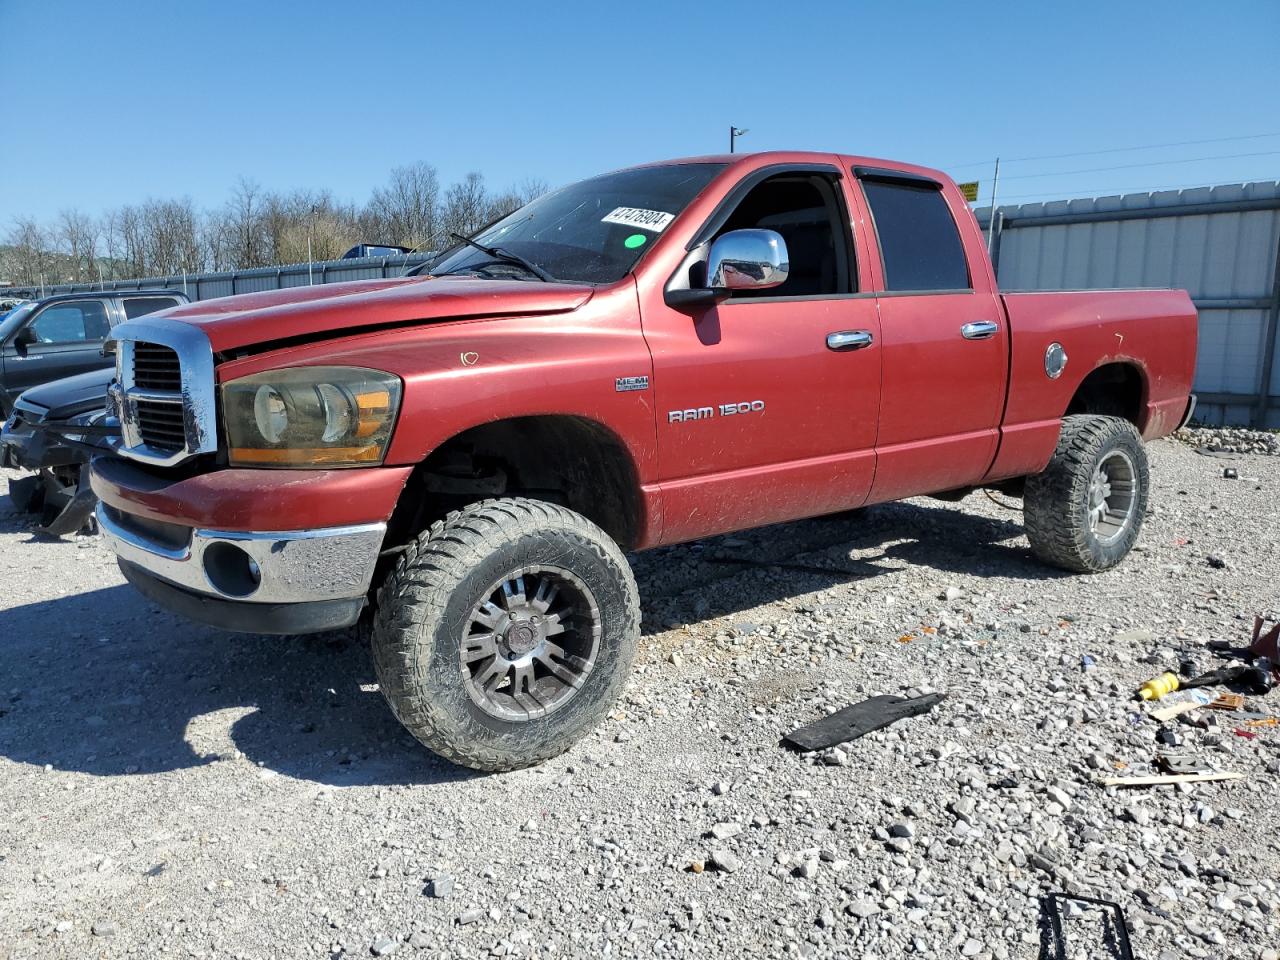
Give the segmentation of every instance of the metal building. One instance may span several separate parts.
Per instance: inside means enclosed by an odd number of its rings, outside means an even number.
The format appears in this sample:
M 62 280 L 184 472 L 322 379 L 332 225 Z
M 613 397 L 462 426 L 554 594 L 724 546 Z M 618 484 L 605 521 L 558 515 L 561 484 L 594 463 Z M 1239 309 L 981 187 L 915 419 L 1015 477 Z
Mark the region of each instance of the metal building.
M 1206 422 L 1280 427 L 1280 344 L 1276 343 L 1280 314 L 1280 181 L 1254 183 L 999 207 L 994 254 L 1000 286 L 1008 290 L 1080 288 L 1171 287 L 1188 289 L 1200 314 L 1199 354 L 1195 382 L 1200 404 L 1196 418 Z M 990 208 L 975 211 L 982 226 L 989 224 Z

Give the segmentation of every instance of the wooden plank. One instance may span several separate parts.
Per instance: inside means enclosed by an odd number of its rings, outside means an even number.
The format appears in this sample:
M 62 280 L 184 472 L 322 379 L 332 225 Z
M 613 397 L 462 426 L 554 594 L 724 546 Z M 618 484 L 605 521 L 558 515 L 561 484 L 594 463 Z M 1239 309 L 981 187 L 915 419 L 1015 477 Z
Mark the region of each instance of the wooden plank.
M 1141 786 L 1162 785 L 1243 779 L 1244 774 L 1233 772 L 1213 772 L 1209 773 L 1105 778 L 1098 781 L 1105 786 Z

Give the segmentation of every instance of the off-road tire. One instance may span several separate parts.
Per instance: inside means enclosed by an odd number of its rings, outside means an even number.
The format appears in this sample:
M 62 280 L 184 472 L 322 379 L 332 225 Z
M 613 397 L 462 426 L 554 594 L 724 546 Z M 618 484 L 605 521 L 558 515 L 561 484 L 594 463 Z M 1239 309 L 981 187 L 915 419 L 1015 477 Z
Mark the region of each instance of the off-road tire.
M 1078 573 L 1100 572 L 1116 565 L 1127 555 L 1139 535 L 1147 506 L 1149 479 L 1148 463 L 1141 437 L 1130 422 L 1115 416 L 1071 415 L 1064 418 L 1055 452 L 1044 472 L 1027 478 L 1024 495 L 1024 525 L 1033 552 L 1042 562 Z M 1090 485 L 1095 471 L 1114 450 L 1126 454 L 1134 467 L 1136 500 L 1129 524 L 1113 542 L 1106 543 L 1090 529 Z
M 598 526 L 577 513 L 555 504 L 520 498 L 485 500 L 447 515 L 417 537 L 399 559 L 378 592 L 371 639 L 373 659 L 381 689 L 397 719 L 425 746 L 454 763 L 484 771 L 504 771 L 535 764 L 562 753 L 597 725 L 621 692 L 635 654 L 640 622 L 638 591 L 631 569 L 618 546 Z M 492 584 L 514 569 L 541 562 L 566 568 L 590 588 L 598 604 L 601 629 L 595 666 L 563 706 L 543 717 L 516 722 L 498 719 L 478 707 L 466 690 L 460 651 L 471 610 Z

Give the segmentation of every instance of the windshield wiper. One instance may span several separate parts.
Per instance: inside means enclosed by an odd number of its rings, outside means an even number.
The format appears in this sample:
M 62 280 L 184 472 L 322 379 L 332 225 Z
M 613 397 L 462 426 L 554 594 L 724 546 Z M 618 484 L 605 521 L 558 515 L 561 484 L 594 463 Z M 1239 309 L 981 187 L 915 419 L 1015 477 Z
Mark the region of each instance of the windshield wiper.
M 455 232 L 451 232 L 450 236 L 479 250 L 499 262 L 513 264 L 524 268 L 544 282 L 554 282 L 554 278 L 543 269 L 525 258 L 515 253 L 496 246 L 491 247 Z

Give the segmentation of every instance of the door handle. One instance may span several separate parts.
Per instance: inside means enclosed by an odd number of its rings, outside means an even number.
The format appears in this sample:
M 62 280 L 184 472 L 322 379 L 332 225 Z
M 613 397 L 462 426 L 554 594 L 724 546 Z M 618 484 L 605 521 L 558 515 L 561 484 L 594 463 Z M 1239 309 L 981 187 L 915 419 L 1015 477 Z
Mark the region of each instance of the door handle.
M 854 330 L 829 333 L 826 338 L 826 346 L 833 351 L 849 351 L 861 349 L 870 346 L 873 342 L 873 336 L 870 331 L 862 330 Z
M 961 328 L 961 333 L 964 338 L 970 340 L 980 340 L 989 339 L 997 333 L 999 328 L 996 322 L 984 320 L 964 324 Z

